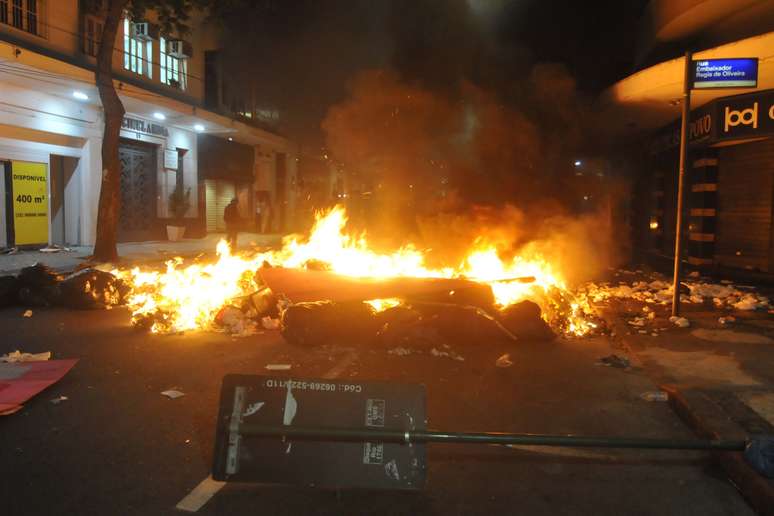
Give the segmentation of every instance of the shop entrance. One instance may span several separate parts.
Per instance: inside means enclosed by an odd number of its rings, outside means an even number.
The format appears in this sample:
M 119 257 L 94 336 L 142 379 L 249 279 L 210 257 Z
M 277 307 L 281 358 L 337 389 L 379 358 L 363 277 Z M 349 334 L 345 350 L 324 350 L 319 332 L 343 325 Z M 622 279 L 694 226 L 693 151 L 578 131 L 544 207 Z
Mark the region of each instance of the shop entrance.
M 121 167 L 121 208 L 119 222 L 118 241 L 139 241 L 152 239 L 154 225 L 156 218 L 156 201 L 155 197 L 156 185 L 156 170 L 157 166 L 155 146 L 132 143 L 122 142 L 119 148 L 119 156 Z

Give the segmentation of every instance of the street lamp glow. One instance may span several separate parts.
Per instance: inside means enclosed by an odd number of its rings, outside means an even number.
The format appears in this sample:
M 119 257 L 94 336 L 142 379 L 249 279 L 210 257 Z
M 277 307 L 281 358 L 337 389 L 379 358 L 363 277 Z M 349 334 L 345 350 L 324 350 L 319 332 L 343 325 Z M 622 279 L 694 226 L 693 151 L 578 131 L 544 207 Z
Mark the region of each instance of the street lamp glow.
M 87 94 L 86 94 L 81 91 L 75 90 L 72 94 L 74 98 L 79 99 L 77 100 L 85 101 L 89 100 L 89 98 Z
M 159 112 L 154 112 L 153 115 L 154 118 L 162 121 L 166 119 L 166 117 L 163 113 Z
M 204 125 L 200 124 L 195 124 L 194 127 L 195 131 L 200 132 L 204 131 L 205 129 Z
M 577 160 L 574 162 L 574 166 L 578 167 L 582 165 L 582 162 L 580 160 Z

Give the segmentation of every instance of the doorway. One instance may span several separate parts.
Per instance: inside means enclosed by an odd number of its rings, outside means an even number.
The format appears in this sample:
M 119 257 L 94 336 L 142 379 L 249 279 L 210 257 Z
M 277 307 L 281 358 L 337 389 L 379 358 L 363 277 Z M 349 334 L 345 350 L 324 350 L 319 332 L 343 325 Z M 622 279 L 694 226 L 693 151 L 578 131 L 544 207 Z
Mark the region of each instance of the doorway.
M 157 166 L 155 146 L 135 143 L 122 142 L 119 148 L 119 156 L 121 167 L 120 189 L 121 203 L 118 237 L 118 241 L 138 241 L 149 240 L 153 238 L 153 231 L 156 220 L 156 172 Z

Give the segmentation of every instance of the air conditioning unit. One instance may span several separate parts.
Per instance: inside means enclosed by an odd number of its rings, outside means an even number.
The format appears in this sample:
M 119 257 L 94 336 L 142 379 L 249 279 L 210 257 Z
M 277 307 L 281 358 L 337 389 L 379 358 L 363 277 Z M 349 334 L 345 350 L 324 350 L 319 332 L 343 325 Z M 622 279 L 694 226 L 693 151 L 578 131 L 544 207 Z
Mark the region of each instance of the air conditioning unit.
M 182 40 L 169 40 L 167 46 L 167 54 L 173 57 L 180 59 L 187 59 L 191 58 L 193 52 L 192 45 L 188 41 Z
M 131 37 L 143 41 L 159 40 L 159 29 L 158 25 L 148 22 L 133 22 L 131 25 Z

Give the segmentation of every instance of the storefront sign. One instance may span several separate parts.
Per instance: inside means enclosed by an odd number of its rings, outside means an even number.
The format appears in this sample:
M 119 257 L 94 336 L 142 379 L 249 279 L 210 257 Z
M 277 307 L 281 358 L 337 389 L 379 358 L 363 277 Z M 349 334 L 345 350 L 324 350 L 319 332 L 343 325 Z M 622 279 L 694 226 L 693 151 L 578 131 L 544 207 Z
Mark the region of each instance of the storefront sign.
M 15 244 L 19 245 L 48 243 L 48 207 L 47 184 L 47 165 L 43 163 L 37 163 L 14 161 L 12 165 L 12 183 Z
M 715 143 L 721 141 L 774 135 L 774 89 L 764 91 L 716 99 L 691 113 L 688 129 L 688 140 L 691 145 Z M 657 153 L 679 145 L 679 120 L 663 130 L 651 143 L 651 153 Z
M 178 151 L 175 149 L 164 149 L 164 168 L 170 170 L 178 170 Z
M 708 59 L 692 61 L 693 75 L 693 89 L 721 88 L 753 88 L 757 87 L 758 67 L 758 58 L 730 58 L 728 59 Z
M 747 95 L 718 100 L 716 111 L 720 122 L 717 128 L 717 139 L 724 139 L 774 134 L 774 92 L 770 91 L 763 94 Z
M 144 134 L 146 134 L 155 136 L 168 137 L 169 134 L 167 128 L 161 125 L 147 121 L 128 117 L 124 117 L 122 124 L 122 128 Z

